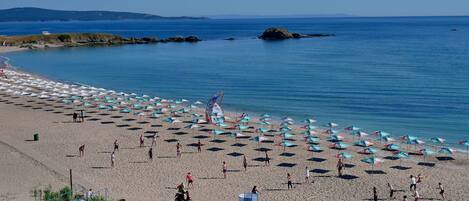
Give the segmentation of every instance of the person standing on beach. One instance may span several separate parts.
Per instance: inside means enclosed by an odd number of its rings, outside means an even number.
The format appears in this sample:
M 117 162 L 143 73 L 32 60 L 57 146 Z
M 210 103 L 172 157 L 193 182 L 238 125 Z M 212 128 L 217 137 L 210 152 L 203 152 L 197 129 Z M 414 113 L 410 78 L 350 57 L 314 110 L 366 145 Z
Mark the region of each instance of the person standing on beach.
M 408 201 L 407 198 L 407 196 L 405 194 L 403 197 L 403 201 Z
M 414 201 L 419 201 L 420 200 L 420 196 L 418 191 L 416 189 L 414 192 L 414 199 L 415 197 Z
M 291 177 L 290 173 L 287 172 L 287 188 L 289 189 L 293 188 Z
M 444 199 L 445 201 L 445 197 L 444 193 L 445 193 L 442 183 L 438 183 L 438 189 L 441 191 L 439 193 L 443 201 Z
M 416 184 L 417 184 L 415 176 L 411 175 L 410 177 L 411 181 L 410 188 L 411 191 L 415 191 L 416 189 Z
M 270 159 L 267 151 L 265 151 L 265 166 L 270 165 Z
M 222 170 L 224 178 L 225 180 L 227 177 L 227 165 L 225 161 L 223 161 L 222 166 L 223 164 L 222 169 Z
M 119 151 L 119 145 L 117 140 L 115 140 L 114 143 L 114 152 Z
M 181 157 L 181 146 L 179 142 L 176 144 L 177 157 Z
M 245 155 L 243 155 L 243 166 L 246 173 L 247 170 L 247 160 Z
M 115 165 L 115 152 L 112 152 L 111 157 L 111 167 L 114 167 Z
M 202 149 L 201 150 L 202 145 L 200 140 L 198 140 L 197 147 L 198 154 L 199 153 L 201 153 Z
M 86 200 L 91 200 L 93 196 L 93 192 L 91 188 L 87 191 L 86 198 Z
M 309 170 L 308 166 L 306 166 L 305 171 L 305 183 L 308 183 L 309 181 L 310 174 L 310 170 Z
M 344 165 L 341 158 L 340 157 L 337 164 L 338 176 L 341 177 L 342 177 L 343 173 L 342 175 L 342 172 Z
M 392 185 L 393 184 L 388 183 L 387 184 L 389 188 L 389 194 L 390 192 L 389 197 L 391 199 L 395 199 L 395 195 L 394 194 L 396 191 Z
M 378 201 L 378 198 L 377 191 L 376 187 L 373 187 L 373 201 Z
M 251 191 L 252 194 L 258 194 L 257 186 L 254 186 Z
M 194 180 L 192 175 L 191 172 L 188 172 L 186 176 L 186 180 L 188 184 L 188 187 L 192 187 L 193 186 L 193 182 Z
M 143 134 L 141 134 L 139 139 L 140 143 L 140 147 L 143 147 L 144 145 L 144 138 Z
M 85 146 L 85 144 L 84 144 L 80 146 L 79 149 L 79 156 L 82 157 L 84 156 Z
M 156 145 L 156 140 L 157 136 L 158 135 L 154 134 L 152 140 L 151 148 L 152 147 L 155 145 Z
M 73 115 L 73 122 L 76 123 L 77 122 L 78 114 L 74 112 Z
M 151 146 L 148 152 L 149 160 L 152 161 L 153 157 L 153 149 Z

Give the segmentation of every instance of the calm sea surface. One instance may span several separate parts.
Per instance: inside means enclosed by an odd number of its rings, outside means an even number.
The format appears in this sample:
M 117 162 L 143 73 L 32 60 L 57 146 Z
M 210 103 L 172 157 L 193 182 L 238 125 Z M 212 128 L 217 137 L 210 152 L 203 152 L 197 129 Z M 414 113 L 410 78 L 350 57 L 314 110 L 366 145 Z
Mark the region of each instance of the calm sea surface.
M 95 22 L 9 23 L 0 23 L 0 35 L 31 34 L 47 30 L 52 33 L 65 32 L 107 32 L 128 36 L 151 36 L 166 37 L 176 35 L 196 35 L 205 40 L 199 43 L 173 43 L 149 45 L 131 45 L 115 47 L 58 49 L 43 51 L 27 51 L 7 54 L 13 64 L 21 69 L 39 74 L 56 80 L 77 82 L 120 91 L 133 92 L 169 98 L 181 98 L 204 101 L 221 89 L 225 94 L 223 105 L 228 110 L 249 112 L 254 115 L 266 112 L 278 117 L 291 116 L 299 121 L 307 117 L 315 117 L 322 123 L 333 121 L 343 126 L 353 125 L 364 128 L 368 131 L 383 130 L 398 135 L 408 134 L 425 137 L 439 136 L 455 142 L 469 137 L 469 17 L 421 17 L 417 18 L 327 18 L 293 19 L 217 20 Z M 269 26 L 281 26 L 293 31 L 303 33 L 335 33 L 336 37 L 306 39 L 271 42 L 257 40 L 256 36 Z M 223 40 L 234 36 L 234 41 Z

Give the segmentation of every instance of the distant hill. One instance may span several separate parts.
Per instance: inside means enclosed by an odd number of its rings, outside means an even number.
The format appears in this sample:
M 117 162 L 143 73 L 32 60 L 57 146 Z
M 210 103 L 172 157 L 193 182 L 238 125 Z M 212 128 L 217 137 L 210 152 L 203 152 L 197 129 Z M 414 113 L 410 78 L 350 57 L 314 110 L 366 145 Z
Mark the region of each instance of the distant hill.
M 110 20 L 149 20 L 172 19 L 205 19 L 207 18 L 195 17 L 164 17 L 156 15 L 138 13 L 124 12 L 102 11 L 66 11 L 45 9 L 39 8 L 26 7 L 24 8 L 15 8 L 0 10 L 0 22 L 8 22 L 31 21 L 87 21 Z
M 331 18 L 338 17 L 336 18 L 343 17 L 357 17 L 353 15 L 343 14 L 326 14 L 310 15 L 306 14 L 304 15 L 217 15 L 209 16 L 209 18 L 214 19 L 267 19 L 288 18 Z

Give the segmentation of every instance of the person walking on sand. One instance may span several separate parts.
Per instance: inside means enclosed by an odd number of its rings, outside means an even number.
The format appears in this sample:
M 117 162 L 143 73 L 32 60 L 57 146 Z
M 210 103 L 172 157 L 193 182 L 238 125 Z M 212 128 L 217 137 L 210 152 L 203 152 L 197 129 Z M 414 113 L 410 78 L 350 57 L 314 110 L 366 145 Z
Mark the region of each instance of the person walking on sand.
M 342 177 L 343 173 L 342 175 L 342 172 L 344 165 L 341 158 L 340 157 L 337 163 L 338 176 L 341 177 Z
M 410 176 L 411 182 L 410 186 L 410 190 L 413 191 L 415 191 L 416 190 L 416 186 L 417 182 L 415 176 L 411 175 Z
M 76 123 L 77 122 L 78 114 L 74 112 L 73 115 L 73 122 Z
M 310 174 L 310 170 L 309 170 L 308 166 L 306 166 L 305 171 L 305 183 L 309 183 Z
M 243 166 L 246 173 L 247 170 L 247 160 L 245 155 L 243 155 Z
M 392 185 L 393 184 L 387 183 L 389 190 L 389 198 L 391 199 L 395 199 L 396 198 L 394 194 L 396 191 Z
M 257 186 L 254 186 L 251 191 L 252 194 L 258 194 Z
M 199 153 L 201 153 L 202 149 L 201 150 L 202 145 L 200 140 L 198 140 L 197 147 L 198 154 Z
M 191 172 L 188 172 L 186 176 L 186 180 L 188 184 L 188 187 L 192 187 L 193 185 L 194 180 L 192 175 Z
M 112 152 L 111 157 L 111 167 L 114 167 L 115 165 L 115 152 Z
M 415 197 L 414 201 L 419 201 L 420 200 L 420 196 L 418 191 L 416 189 L 414 192 L 414 199 Z
M 179 142 L 176 144 L 177 157 L 181 157 L 181 146 Z
M 91 200 L 93 196 L 93 192 L 91 188 L 87 191 L 86 196 L 86 200 Z
M 82 157 L 84 156 L 85 146 L 85 144 L 84 144 L 80 146 L 79 149 L 79 156 Z
M 119 144 L 117 140 L 115 140 L 114 143 L 114 152 L 119 151 Z
M 293 188 L 291 177 L 290 173 L 287 173 L 287 188 L 289 189 Z
M 441 182 L 439 183 L 438 184 L 438 188 L 440 192 L 439 193 L 443 201 L 444 199 L 445 201 L 445 194 L 444 196 L 445 192 L 445 191 Z
M 403 201 L 408 201 L 407 198 L 407 196 L 405 194 L 403 197 Z
M 417 178 L 417 184 L 418 184 L 422 183 L 423 179 L 423 176 L 420 174 L 418 174 L 416 180 Z
M 152 161 L 153 157 L 153 149 L 151 146 L 148 152 L 149 160 Z
M 223 178 L 226 179 L 227 177 L 227 165 L 225 161 L 223 161 L 222 166 L 223 177 L 224 176 Z
M 267 151 L 265 151 L 265 166 L 270 165 L 270 159 Z
M 376 187 L 373 187 L 373 201 L 378 201 L 378 198 L 377 191 Z
M 139 139 L 140 143 L 140 147 L 143 147 L 144 145 L 144 138 L 143 134 L 141 134 Z
M 152 147 L 155 145 L 156 145 L 156 140 L 157 136 L 158 135 L 154 134 L 152 140 L 151 148 Z

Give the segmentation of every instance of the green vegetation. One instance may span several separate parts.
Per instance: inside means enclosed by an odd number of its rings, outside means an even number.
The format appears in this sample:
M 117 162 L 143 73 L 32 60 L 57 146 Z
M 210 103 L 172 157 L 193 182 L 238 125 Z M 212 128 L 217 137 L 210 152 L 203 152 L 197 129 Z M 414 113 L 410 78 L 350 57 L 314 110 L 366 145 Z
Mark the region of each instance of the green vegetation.
M 39 189 L 34 189 L 32 192 L 33 196 L 35 200 L 52 201 L 74 201 L 79 200 L 84 196 L 80 195 L 74 195 L 69 187 L 65 187 L 61 189 L 58 191 L 53 191 L 51 187 L 49 186 L 45 188 L 44 189 L 44 190 Z M 94 196 L 88 201 L 110 201 L 100 196 Z
M 58 39 L 62 42 L 71 42 L 71 36 L 68 34 L 62 34 L 58 36 Z

